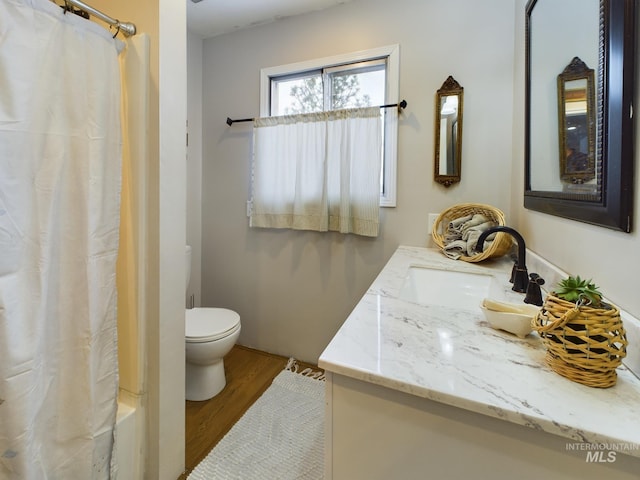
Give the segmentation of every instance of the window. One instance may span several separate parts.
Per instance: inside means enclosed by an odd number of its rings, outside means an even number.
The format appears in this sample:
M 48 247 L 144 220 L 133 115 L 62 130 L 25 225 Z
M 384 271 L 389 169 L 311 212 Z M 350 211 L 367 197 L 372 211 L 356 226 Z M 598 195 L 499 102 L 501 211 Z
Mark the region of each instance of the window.
M 396 45 L 349 54 L 276 67 L 261 69 L 261 116 L 274 116 L 398 103 L 399 47 Z M 383 134 L 381 185 L 380 190 L 380 206 L 393 207 L 396 201 L 397 116 L 393 108 L 381 109 Z

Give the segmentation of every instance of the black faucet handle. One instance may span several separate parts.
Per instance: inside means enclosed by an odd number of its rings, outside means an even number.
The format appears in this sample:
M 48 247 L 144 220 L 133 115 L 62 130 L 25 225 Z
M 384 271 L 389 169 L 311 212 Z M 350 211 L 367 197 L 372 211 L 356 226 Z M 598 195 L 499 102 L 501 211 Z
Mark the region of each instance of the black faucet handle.
M 531 281 L 538 285 L 543 285 L 545 284 L 545 280 L 542 278 L 536 273 L 531 273 L 529 276 Z
M 526 303 L 541 306 L 543 305 L 541 289 L 540 286 L 545 284 L 545 281 L 536 273 L 531 273 L 529 276 L 529 280 L 524 301 Z

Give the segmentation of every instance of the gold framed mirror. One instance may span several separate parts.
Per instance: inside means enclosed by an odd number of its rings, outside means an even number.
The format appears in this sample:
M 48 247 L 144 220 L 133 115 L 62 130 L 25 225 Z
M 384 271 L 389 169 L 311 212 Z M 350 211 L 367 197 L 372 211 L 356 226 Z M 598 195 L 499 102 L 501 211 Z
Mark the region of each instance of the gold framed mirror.
M 591 191 L 594 195 L 597 189 L 595 161 L 596 154 L 595 150 L 596 124 L 594 74 L 594 70 L 589 68 L 579 57 L 575 57 L 557 77 L 559 153 L 560 177 L 566 191 L 580 191 L 585 194 Z
M 460 182 L 461 176 L 461 160 L 463 113 L 463 87 L 450 75 L 436 92 L 435 125 L 435 147 L 434 178 L 436 182 L 448 187 L 455 183 Z

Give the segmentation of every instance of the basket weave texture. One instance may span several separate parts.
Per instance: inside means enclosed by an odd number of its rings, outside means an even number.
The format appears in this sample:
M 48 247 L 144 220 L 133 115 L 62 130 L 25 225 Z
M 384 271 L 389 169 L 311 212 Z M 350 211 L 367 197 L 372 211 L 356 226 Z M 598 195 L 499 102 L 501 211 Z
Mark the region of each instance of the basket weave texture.
M 541 310 L 532 321 L 532 326 L 539 334 L 547 349 L 546 362 L 555 372 L 573 381 L 592 387 L 607 388 L 615 385 L 617 380 L 616 369 L 626 355 L 626 348 L 628 344 L 619 309 L 611 304 L 609 309 L 595 308 L 566 301 L 549 293 Z
M 504 214 L 501 210 L 487 204 L 464 203 L 452 206 L 441 212 L 435 222 L 432 228 L 432 237 L 436 245 L 442 249 L 445 247 L 445 234 L 447 233 L 448 225 L 454 220 L 468 215 L 481 214 L 493 221 L 499 226 L 504 226 L 506 222 Z M 508 234 L 502 233 L 497 233 L 495 238 L 491 244 L 482 252 L 472 256 L 467 256 L 463 255 L 458 259 L 468 262 L 479 262 L 489 258 L 502 256 L 509 252 L 512 246 L 512 239 Z

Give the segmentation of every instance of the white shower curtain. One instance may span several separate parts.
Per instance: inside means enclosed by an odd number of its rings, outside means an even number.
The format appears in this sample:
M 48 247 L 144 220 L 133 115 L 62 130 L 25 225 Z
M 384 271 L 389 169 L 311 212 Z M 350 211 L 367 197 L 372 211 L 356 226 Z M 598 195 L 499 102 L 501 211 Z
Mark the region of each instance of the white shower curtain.
M 99 25 L 67 13 L 47 0 L 1 0 L 0 5 L 0 479 L 109 479 L 117 401 L 117 356 L 115 268 L 118 244 L 121 134 L 120 127 L 120 80 L 117 54 L 121 44 Z

